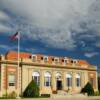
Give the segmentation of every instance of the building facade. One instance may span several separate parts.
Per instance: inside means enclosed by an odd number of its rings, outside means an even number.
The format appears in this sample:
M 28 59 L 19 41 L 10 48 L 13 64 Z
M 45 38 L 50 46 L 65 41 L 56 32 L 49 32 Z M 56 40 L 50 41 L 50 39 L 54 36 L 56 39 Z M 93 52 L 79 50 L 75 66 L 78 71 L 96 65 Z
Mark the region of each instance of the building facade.
M 38 54 L 24 53 L 20 53 L 20 58 L 18 62 L 18 53 L 14 51 L 10 51 L 4 55 L 1 55 L 0 60 L 0 96 L 1 96 L 7 93 L 8 94 L 14 91 L 18 94 L 22 94 L 25 89 L 31 81 L 32 80 L 34 80 L 37 84 L 38 85 L 40 90 L 40 94 L 52 94 L 60 90 L 60 91 L 64 91 L 70 93 L 79 93 L 81 89 L 85 86 L 87 82 L 90 82 L 92 85 L 95 91 L 97 91 L 98 86 L 97 81 L 97 67 L 88 63 L 88 62 L 84 60 L 80 60 L 64 57 L 60 57 L 50 56 Z M 19 64 L 19 68 L 18 66 Z

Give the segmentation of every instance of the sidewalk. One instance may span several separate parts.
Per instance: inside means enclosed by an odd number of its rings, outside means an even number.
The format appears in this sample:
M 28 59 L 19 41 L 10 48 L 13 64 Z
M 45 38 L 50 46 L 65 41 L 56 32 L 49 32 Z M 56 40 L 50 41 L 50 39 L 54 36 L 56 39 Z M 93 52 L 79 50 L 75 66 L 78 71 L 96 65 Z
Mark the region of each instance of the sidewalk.
M 59 97 L 55 98 L 28 98 L 20 99 L 22 98 L 18 99 L 0 99 L 3 100 L 100 100 L 100 96 L 90 96 L 90 97 L 78 95 L 77 96 L 73 95 L 70 96 L 62 97 L 57 98 Z

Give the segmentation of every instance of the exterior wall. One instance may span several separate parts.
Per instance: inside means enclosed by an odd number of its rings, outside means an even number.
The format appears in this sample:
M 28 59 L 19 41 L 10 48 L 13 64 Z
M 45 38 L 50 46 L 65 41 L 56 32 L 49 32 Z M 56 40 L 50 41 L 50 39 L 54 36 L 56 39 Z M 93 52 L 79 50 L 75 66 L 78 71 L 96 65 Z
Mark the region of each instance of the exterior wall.
M 88 81 L 88 76 L 87 78 L 88 73 L 87 71 L 77 70 L 63 69 L 59 68 L 59 69 L 46 68 L 42 67 L 42 66 L 38 68 L 39 67 L 33 66 L 23 66 L 23 85 L 22 83 L 23 88 L 22 92 L 23 92 L 25 88 L 29 83 L 32 79 L 32 73 L 36 71 L 40 73 L 40 94 L 48 93 L 52 94 L 52 92 L 57 90 L 56 85 L 56 76 L 55 78 L 56 73 L 59 73 L 57 72 L 61 73 L 62 77 L 61 76 L 62 86 L 63 84 L 62 90 L 67 91 L 68 89 L 68 87 L 66 85 L 66 80 L 65 78 L 67 73 L 71 73 L 72 75 L 72 87 L 69 87 L 70 91 L 68 92 L 75 93 L 80 92 L 81 88 L 83 88 Z M 51 87 L 45 87 L 44 84 L 44 73 L 46 72 L 50 72 L 52 76 L 51 78 L 52 80 L 51 79 L 52 84 L 51 82 Z M 77 87 L 76 84 L 75 76 L 78 72 L 81 76 L 81 87 Z
M 53 91 L 57 91 L 57 81 L 56 74 L 59 73 L 61 74 L 61 78 L 60 79 L 62 82 L 62 90 L 67 92 L 67 91 L 72 93 L 76 93 L 80 92 L 81 88 L 83 88 L 87 82 L 88 82 L 91 77 L 94 78 L 94 84 L 93 86 L 96 92 L 97 88 L 97 75 L 96 68 L 91 69 L 91 65 L 90 68 L 86 66 L 82 68 L 81 67 L 81 66 L 73 64 L 73 65 L 71 64 L 67 65 L 63 65 L 63 62 L 62 65 L 56 64 L 58 65 L 54 64 L 51 65 L 48 63 L 45 64 L 44 62 L 39 60 L 39 62 L 32 62 L 32 60 L 28 59 L 23 59 L 23 60 L 19 62 L 21 62 L 19 70 L 19 75 L 18 74 L 17 61 L 13 61 L 11 60 L 7 62 L 3 57 L 2 61 L 5 61 L 1 63 L 1 84 L 0 95 L 2 96 L 3 94 L 10 93 L 13 91 L 15 91 L 17 93 L 22 94 L 25 89 L 30 82 L 31 82 L 32 78 L 32 73 L 36 71 L 39 72 L 40 76 L 40 94 L 52 94 Z M 51 86 L 49 87 L 44 86 L 44 73 L 46 72 L 50 72 L 51 76 Z M 16 77 L 15 84 L 15 86 L 8 86 L 8 74 L 10 73 L 14 73 Z M 72 75 L 72 87 L 67 87 L 66 84 L 66 74 L 69 73 Z M 81 78 L 81 87 L 77 87 L 76 84 L 76 79 L 75 77 L 77 73 L 80 74 Z M 54 57 L 50 56 L 49 59 L 50 59 L 49 61 L 51 64 L 52 60 L 50 60 Z M 39 55 L 38 58 L 41 59 L 41 55 Z M 60 62 L 62 59 L 63 58 L 60 58 Z M 18 83 L 18 81 L 19 82 L 19 86 Z M 19 76 L 19 78 L 17 77 Z M 17 80 L 19 79 L 19 81 Z
M 98 87 L 98 86 L 97 82 L 98 84 L 97 79 L 97 72 L 91 71 L 88 72 L 88 78 L 90 79 L 88 79 L 90 82 L 91 84 L 91 77 L 93 80 L 93 87 L 96 92 Z

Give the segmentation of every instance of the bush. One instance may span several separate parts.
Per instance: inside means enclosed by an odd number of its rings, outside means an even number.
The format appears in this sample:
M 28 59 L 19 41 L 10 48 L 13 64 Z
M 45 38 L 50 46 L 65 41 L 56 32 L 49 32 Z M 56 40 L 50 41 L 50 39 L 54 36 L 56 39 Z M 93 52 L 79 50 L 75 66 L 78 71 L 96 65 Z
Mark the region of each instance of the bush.
M 10 98 L 16 98 L 17 96 L 16 92 L 15 91 L 11 92 L 8 96 Z
M 12 99 L 17 97 L 17 95 L 15 91 L 12 91 L 12 92 L 8 94 L 7 92 L 7 94 L 3 94 L 2 97 L 3 98 Z
M 90 96 L 94 95 L 94 90 L 91 84 L 89 82 L 84 86 L 86 87 L 82 88 L 81 93 L 87 93 L 89 97 Z
M 98 91 L 94 93 L 94 96 L 100 96 L 100 93 Z
M 33 79 L 26 88 L 24 92 L 23 93 L 23 97 L 39 97 L 39 88 L 35 82 L 34 81 Z
M 100 94 L 100 76 L 98 76 L 98 88 Z

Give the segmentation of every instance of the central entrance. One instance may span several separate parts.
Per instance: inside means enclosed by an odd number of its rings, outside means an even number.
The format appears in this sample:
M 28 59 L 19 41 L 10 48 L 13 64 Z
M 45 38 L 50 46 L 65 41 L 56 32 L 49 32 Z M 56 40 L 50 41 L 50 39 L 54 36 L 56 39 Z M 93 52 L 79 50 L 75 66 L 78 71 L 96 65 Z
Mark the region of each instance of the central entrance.
M 61 75 L 62 77 L 61 73 L 56 73 L 56 89 L 58 90 L 62 90 L 62 78 Z
M 57 80 L 57 84 L 56 87 L 57 85 L 57 90 L 62 90 L 62 81 L 61 80 Z

